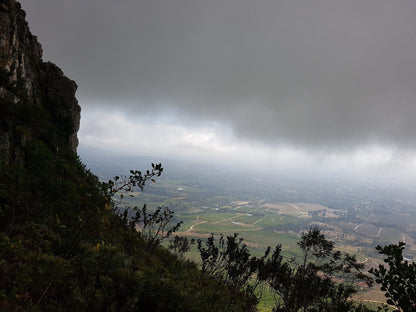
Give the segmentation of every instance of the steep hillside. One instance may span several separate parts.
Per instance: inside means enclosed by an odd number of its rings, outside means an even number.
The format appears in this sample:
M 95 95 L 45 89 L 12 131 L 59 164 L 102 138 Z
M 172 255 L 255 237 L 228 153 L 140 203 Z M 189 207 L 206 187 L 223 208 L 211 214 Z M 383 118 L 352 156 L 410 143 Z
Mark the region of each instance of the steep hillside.
M 231 290 L 222 283 L 203 276 L 196 266 L 155 243 L 149 243 L 149 238 L 135 230 L 135 226 L 125 217 L 118 215 L 111 198 L 114 189 L 111 184 L 102 183 L 84 167 L 76 155 L 77 135 L 80 119 L 80 108 L 75 97 L 76 83 L 65 77 L 60 69 L 53 64 L 43 62 L 41 46 L 30 32 L 25 19 L 25 14 L 19 3 L 13 0 L 3 1 L 0 6 L 0 311 L 249 311 L 254 309 L 256 298 Z M 159 174 L 160 167 L 153 170 Z

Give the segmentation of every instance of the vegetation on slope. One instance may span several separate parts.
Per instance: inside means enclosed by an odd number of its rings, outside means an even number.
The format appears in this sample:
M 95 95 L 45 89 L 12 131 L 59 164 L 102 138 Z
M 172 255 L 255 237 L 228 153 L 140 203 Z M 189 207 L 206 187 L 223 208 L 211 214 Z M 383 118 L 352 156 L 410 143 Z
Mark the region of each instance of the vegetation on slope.
M 29 310 L 50 310 L 97 311 L 109 310 L 132 311 L 152 311 L 158 309 L 162 311 L 243 311 L 246 300 L 241 294 L 230 291 L 227 286 L 206 278 L 200 279 L 196 265 L 182 259 L 156 244 L 149 245 L 150 240 L 131 227 L 131 221 L 116 214 L 115 209 L 108 200 L 109 186 L 99 182 L 95 176 L 85 169 L 73 153 L 63 150 L 53 153 L 41 141 L 34 139 L 27 144 L 25 164 L 17 164 L 1 167 L 0 178 L 1 200 L 0 233 L 0 311 Z
M 76 154 L 72 152 L 61 138 L 61 125 L 56 125 L 47 110 L 39 105 L 35 105 L 26 99 L 24 89 L 19 83 L 10 83 L 8 73 L 2 70 L 0 77 L 1 86 L 7 90 L 6 96 L 1 98 L 0 130 L 14 134 L 7 149 L 13 150 L 13 157 L 1 157 L 0 172 L 0 311 L 181 311 L 250 311 L 257 302 L 240 292 L 229 289 L 227 285 L 206 277 L 200 278 L 200 271 L 194 263 L 188 261 L 160 246 L 158 239 L 151 242 L 152 238 L 135 229 L 133 218 L 117 211 L 111 198 L 119 182 L 102 183 L 83 166 Z M 145 175 L 128 186 L 143 187 L 145 182 L 153 177 Z M 153 172 L 160 173 L 162 167 L 156 167 Z M 133 176 L 140 177 L 136 171 Z

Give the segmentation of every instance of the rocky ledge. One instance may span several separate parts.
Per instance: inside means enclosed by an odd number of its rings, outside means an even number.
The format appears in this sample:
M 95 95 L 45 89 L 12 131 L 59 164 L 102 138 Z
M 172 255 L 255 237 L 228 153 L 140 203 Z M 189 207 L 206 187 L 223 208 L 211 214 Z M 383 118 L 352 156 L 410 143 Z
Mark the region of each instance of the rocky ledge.
M 39 108 L 39 110 L 48 114 L 48 119 L 58 130 L 59 139 L 55 139 L 52 147 L 57 149 L 63 147 L 68 148 L 75 152 L 78 145 L 77 133 L 80 123 L 80 107 L 75 96 L 77 86 L 75 82 L 66 77 L 58 67 L 51 63 L 42 61 L 42 49 L 36 37 L 32 35 L 25 19 L 26 14 L 22 9 L 20 3 L 14 0 L 1 0 L 0 5 L 0 115 L 5 111 L 11 111 L 5 106 L 18 105 L 24 102 Z M 7 118 L 5 112 L 0 120 L 0 150 L 1 160 L 9 163 L 23 158 L 22 152 L 27 137 L 31 134 L 19 132 L 12 118 Z

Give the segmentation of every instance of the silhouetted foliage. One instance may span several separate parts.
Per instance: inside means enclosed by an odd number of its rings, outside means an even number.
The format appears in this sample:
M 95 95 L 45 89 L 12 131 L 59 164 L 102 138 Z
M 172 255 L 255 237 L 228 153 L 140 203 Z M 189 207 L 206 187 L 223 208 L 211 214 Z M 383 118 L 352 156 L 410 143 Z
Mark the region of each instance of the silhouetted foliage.
M 132 208 L 128 207 L 122 209 L 115 204 L 114 196 L 119 194 L 121 202 L 125 195 L 134 196 L 130 194 L 137 189 L 143 191 L 145 184 L 149 181 L 156 182 L 155 177 L 159 177 L 163 171 L 162 164 L 152 164 L 151 171 L 147 170 L 145 174 L 137 170 L 130 170 L 131 175 L 127 177 L 121 177 L 117 176 L 103 185 L 106 201 L 106 205 L 108 209 L 113 209 L 115 213 L 121 217 L 122 221 L 128 228 L 137 230 L 146 242 L 146 251 L 160 244 L 161 241 L 171 236 L 182 224 L 182 220 L 173 225 L 171 223 L 174 218 L 174 212 L 167 207 L 163 208 L 159 206 L 154 212 L 149 212 L 146 204 L 140 209 L 137 207 Z
M 265 255 L 261 258 L 251 256 L 246 244 L 243 244 L 243 239 L 238 237 L 238 234 L 224 238 L 221 234 L 217 243 L 211 234 L 205 242 L 199 239 L 197 242 L 202 264 L 201 279 L 205 274 L 218 281 L 222 281 L 233 289 L 242 291 L 248 296 L 244 299 L 248 300 L 247 306 L 251 306 L 253 302 L 257 302 L 258 299 L 254 296 L 254 292 L 261 281 L 257 279 L 253 281 L 253 275 L 258 275 L 264 263 L 264 259 L 269 255 L 270 247 L 266 250 Z
M 381 290 L 384 291 L 387 298 L 387 303 L 396 307 L 398 311 L 402 311 L 411 312 L 416 311 L 416 263 L 405 260 L 404 261 L 403 252 L 406 243 L 400 242 L 397 245 L 393 244 L 382 247 L 380 245 L 375 248 L 382 254 L 387 257 L 383 260 L 389 267 L 387 268 L 383 265 L 379 265 L 378 269 L 372 268 L 369 272 L 375 276 L 375 281 L 381 285 Z
M 312 228 L 307 232 L 302 234 L 301 238 L 298 244 L 302 251 L 303 257 L 301 264 L 296 264 L 294 260 L 288 261 L 284 261 L 281 252 L 281 246 L 277 246 L 274 251 L 271 258 L 266 262 L 264 275 L 262 276 L 276 295 L 276 311 L 351 311 L 355 308 L 353 302 L 349 300 L 350 296 L 356 292 L 353 283 L 356 278 L 364 278 L 361 271 L 365 265 L 358 263 L 355 257 L 350 255 L 342 255 L 339 251 L 335 251 L 333 243 L 327 240 L 318 228 Z M 335 277 L 342 278 L 344 282 L 336 282 Z
M 192 245 L 195 243 L 195 239 L 188 239 L 187 237 L 181 236 L 174 236 L 170 241 L 170 243 L 168 249 L 172 251 L 176 256 L 177 254 L 180 258 L 181 257 L 187 252 L 191 249 Z
M 134 214 L 129 217 L 129 209 L 125 209 L 123 213 L 120 214 L 126 225 L 132 229 L 136 229 L 145 240 L 146 242 L 146 250 L 149 250 L 160 244 L 161 241 L 171 236 L 182 225 L 182 221 L 172 225 L 171 222 L 174 217 L 174 212 L 167 207 L 163 208 L 159 206 L 153 213 L 148 212 L 145 204 L 141 209 L 134 207 L 133 210 Z
M 126 177 L 120 177 L 118 176 L 114 177 L 114 180 L 109 180 L 107 184 L 105 184 L 109 196 L 111 197 L 116 194 L 119 193 L 124 196 L 123 194 L 127 194 L 133 191 L 137 188 L 143 191 L 146 182 L 151 181 L 154 183 L 157 181 L 153 177 L 160 177 L 163 171 L 162 165 L 151 163 L 152 169 L 149 171 L 148 169 L 143 175 L 141 171 L 135 170 L 130 170 L 130 176 Z

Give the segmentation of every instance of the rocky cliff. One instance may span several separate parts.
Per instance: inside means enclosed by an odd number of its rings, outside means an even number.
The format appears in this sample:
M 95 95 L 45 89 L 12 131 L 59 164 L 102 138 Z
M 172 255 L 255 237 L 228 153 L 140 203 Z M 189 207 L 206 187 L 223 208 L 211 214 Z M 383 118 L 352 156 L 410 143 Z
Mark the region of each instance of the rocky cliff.
M 39 117 L 53 129 L 54 138 L 42 138 L 51 149 L 68 148 L 75 152 L 78 144 L 77 133 L 80 122 L 80 109 L 75 94 L 77 87 L 76 83 L 64 76 L 63 72 L 54 64 L 42 61 L 42 49 L 36 37 L 32 35 L 25 19 L 26 14 L 21 8 L 20 4 L 14 0 L 0 0 L 0 7 L 0 154 L 1 160 L 7 163 L 24 160 L 24 149 L 27 139 L 33 136 L 39 136 L 36 130 Z M 30 129 L 23 129 L 19 125 L 18 118 L 34 118 Z

